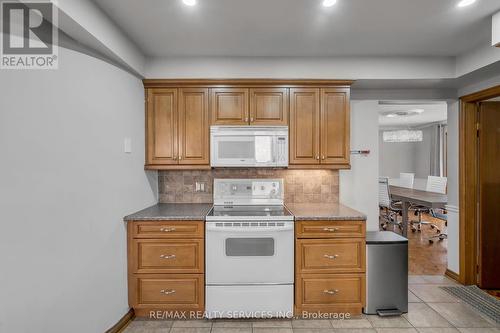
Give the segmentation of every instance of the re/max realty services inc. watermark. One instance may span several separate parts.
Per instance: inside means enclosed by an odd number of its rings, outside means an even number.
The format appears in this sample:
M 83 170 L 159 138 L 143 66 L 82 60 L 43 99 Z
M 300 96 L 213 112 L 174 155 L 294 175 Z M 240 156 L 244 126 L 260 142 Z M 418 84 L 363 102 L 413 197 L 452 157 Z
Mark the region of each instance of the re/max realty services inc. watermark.
M 0 69 L 58 69 L 58 50 L 57 9 L 52 3 L 44 1 L 18 2 L 20 1 L 1 1 L 0 12 L 2 33 L 0 34 L 1 38 L 0 45 Z

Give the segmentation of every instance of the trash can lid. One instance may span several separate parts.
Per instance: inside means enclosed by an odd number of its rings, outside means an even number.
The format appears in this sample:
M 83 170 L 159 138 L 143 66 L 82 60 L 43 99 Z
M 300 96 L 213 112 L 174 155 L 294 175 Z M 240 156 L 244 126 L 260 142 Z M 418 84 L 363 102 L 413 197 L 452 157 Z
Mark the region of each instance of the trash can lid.
M 370 231 L 366 233 L 366 244 L 385 244 L 404 243 L 404 244 L 408 243 L 408 239 L 391 231 Z

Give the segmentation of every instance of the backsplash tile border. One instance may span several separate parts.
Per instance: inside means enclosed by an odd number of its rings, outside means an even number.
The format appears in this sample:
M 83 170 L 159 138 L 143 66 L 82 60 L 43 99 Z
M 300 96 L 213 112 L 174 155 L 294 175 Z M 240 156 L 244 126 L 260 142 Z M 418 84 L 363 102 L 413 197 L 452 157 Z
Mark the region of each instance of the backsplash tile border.
M 158 178 L 159 203 L 213 203 L 213 178 L 283 178 L 285 189 L 285 203 L 339 203 L 339 174 L 338 170 L 300 170 L 278 169 L 246 168 L 218 168 L 209 170 L 193 170 L 159 171 Z M 205 192 L 195 192 L 195 182 L 206 182 L 207 187 Z

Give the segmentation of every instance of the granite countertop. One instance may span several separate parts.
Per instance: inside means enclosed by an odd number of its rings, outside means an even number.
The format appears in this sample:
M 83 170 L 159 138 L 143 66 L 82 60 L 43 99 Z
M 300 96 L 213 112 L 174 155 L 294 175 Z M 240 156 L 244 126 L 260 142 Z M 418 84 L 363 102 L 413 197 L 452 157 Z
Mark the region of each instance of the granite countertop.
M 125 216 L 123 220 L 127 221 L 140 220 L 138 221 L 151 220 L 163 221 L 166 220 L 190 220 L 205 221 L 205 218 L 212 206 L 212 204 L 188 203 L 159 203 L 132 214 Z
M 306 203 L 308 204 L 287 204 L 286 206 L 295 217 L 295 221 L 308 220 L 366 220 L 366 215 L 341 204 L 318 203 L 316 204 Z

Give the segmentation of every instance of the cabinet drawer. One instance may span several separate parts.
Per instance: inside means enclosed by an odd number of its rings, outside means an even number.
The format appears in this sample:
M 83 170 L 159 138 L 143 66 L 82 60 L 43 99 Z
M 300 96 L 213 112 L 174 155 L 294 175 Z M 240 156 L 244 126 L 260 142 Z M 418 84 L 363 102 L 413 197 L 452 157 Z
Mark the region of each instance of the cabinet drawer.
M 298 276 L 296 288 L 296 303 L 299 308 L 304 309 L 309 309 L 322 310 L 326 312 L 335 307 L 328 307 L 332 305 L 349 305 L 361 308 L 364 303 L 365 287 L 364 274 L 305 274 Z
M 347 273 L 360 272 L 364 272 L 365 268 L 365 243 L 364 239 L 300 239 L 296 241 L 296 256 L 298 273 L 336 273 L 343 272 Z
M 164 275 L 141 275 L 132 279 L 132 291 L 136 293 L 132 299 L 132 307 L 143 307 L 165 309 L 199 309 L 204 307 L 204 276 L 201 274 L 192 274 L 188 275 L 182 274 L 166 274 Z
M 136 222 L 128 222 L 133 223 L 132 230 L 132 234 L 133 238 L 204 238 L 204 221 L 138 221 Z
M 138 239 L 132 241 L 132 262 L 134 273 L 203 273 L 204 269 L 204 243 L 203 239 L 184 240 L 160 240 Z
M 296 236 L 299 238 L 337 238 L 350 237 L 348 238 L 357 237 L 365 237 L 365 223 L 362 221 L 301 221 L 296 224 Z

